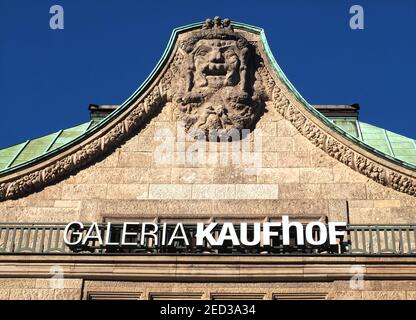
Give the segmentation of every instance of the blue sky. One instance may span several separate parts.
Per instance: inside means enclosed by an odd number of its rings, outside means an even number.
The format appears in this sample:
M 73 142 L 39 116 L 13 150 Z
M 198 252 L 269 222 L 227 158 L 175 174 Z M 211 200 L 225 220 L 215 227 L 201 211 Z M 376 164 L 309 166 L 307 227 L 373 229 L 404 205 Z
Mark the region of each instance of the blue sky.
M 416 91 L 416 0 L 383 0 L 363 1 L 329 0 L 313 1 L 303 0 L 271 1 L 261 0 L 241 1 L 227 0 L 207 1 L 173 0 L 169 1 L 97 0 L 0 0 L 0 148 L 78 124 L 89 120 L 87 107 L 89 103 L 106 104 L 120 104 L 134 91 L 153 69 L 163 52 L 173 28 L 218 15 L 264 28 L 270 45 L 279 64 L 300 93 L 312 104 L 361 103 L 361 120 L 416 139 L 416 104 L 414 96 Z M 351 30 L 349 8 L 355 4 L 364 6 L 365 30 Z M 56 3 L 64 8 L 64 30 L 51 30 L 49 26 L 50 17 L 49 8 Z

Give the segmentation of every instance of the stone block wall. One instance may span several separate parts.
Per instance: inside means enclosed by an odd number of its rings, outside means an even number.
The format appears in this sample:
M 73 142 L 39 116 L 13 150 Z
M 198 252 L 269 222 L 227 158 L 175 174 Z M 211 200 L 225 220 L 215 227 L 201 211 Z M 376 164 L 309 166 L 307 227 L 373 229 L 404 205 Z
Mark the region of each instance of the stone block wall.
M 326 214 L 330 220 L 346 220 L 347 206 L 352 224 L 380 223 L 408 224 L 415 223 L 414 214 L 416 198 L 400 193 L 376 183 L 329 156 L 313 145 L 269 105 L 252 133 L 245 138 L 253 148 L 255 134 L 261 136 L 262 144 L 259 152 L 262 160 L 261 168 L 254 174 L 247 174 L 248 164 L 232 164 L 230 158 L 228 164 L 169 163 L 160 165 L 155 159 L 155 153 L 161 142 L 159 129 L 168 129 L 175 134 L 178 130 L 172 106 L 168 103 L 158 115 L 137 134 L 103 160 L 83 170 L 63 181 L 41 191 L 18 200 L 11 200 L 0 203 L 0 222 L 65 222 L 79 220 L 87 222 L 120 219 L 189 218 L 207 219 L 212 218 L 247 218 L 255 220 L 278 218 L 283 214 L 314 219 Z M 193 145 L 194 141 L 185 141 L 185 150 Z M 184 156 L 175 150 L 175 157 Z
M 259 152 L 263 166 L 254 174 L 247 174 L 247 164 L 209 165 L 187 164 L 160 164 L 155 162 L 154 153 L 159 145 L 157 129 L 169 128 L 176 133 L 177 127 L 171 104 L 167 104 L 159 114 L 142 130 L 106 158 L 60 182 L 43 190 L 17 200 L 10 200 L 0 203 L 0 222 L 56 222 L 67 223 L 74 220 L 89 222 L 141 220 L 152 221 L 157 217 L 161 221 L 207 221 L 213 218 L 222 221 L 258 221 L 279 219 L 283 214 L 302 221 L 315 220 L 324 215 L 331 221 L 346 221 L 348 208 L 350 224 L 415 224 L 416 198 L 393 190 L 378 184 L 334 159 L 313 145 L 269 105 L 253 132 L 245 138 L 253 147 L 256 134 L 261 134 L 262 146 Z M 106 298 L 145 299 L 219 299 L 240 294 L 240 298 L 251 299 L 288 299 L 292 298 L 325 299 L 416 299 L 416 289 L 413 281 L 366 281 L 363 290 L 351 290 L 348 286 L 348 281 L 287 283 L 191 283 L 169 282 L 163 283 L 108 281 L 94 281 L 82 279 L 66 279 L 64 288 L 49 288 L 49 279 L 21 278 L 2 279 L 0 281 L 0 299 L 102 299 Z M 194 142 L 184 141 L 189 148 Z M 174 154 L 180 158 L 184 154 Z
M 59 280 L 59 287 L 56 279 L 31 278 L 0 278 L 0 300 L 79 300 L 82 296 L 82 279 L 65 279 Z

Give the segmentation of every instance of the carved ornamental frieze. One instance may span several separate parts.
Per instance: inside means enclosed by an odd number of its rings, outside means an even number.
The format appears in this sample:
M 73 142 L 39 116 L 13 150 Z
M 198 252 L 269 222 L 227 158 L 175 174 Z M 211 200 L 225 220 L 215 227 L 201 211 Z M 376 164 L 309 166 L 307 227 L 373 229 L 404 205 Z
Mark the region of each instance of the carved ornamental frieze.
M 237 130 L 254 128 L 257 120 L 264 111 L 266 101 L 271 99 L 271 105 L 305 137 L 314 145 L 335 159 L 372 180 L 380 184 L 409 195 L 416 196 L 416 179 L 377 161 L 377 157 L 364 156 L 360 147 L 351 147 L 335 138 L 330 129 L 319 123 L 311 113 L 300 103 L 295 102 L 294 94 L 282 89 L 286 84 L 272 71 L 265 52 L 254 43 L 249 42 L 242 33 L 234 30 L 229 19 L 222 20 L 217 16 L 213 21 L 208 19 L 200 29 L 187 32 L 172 52 L 169 63 L 145 93 L 135 97 L 128 107 L 111 123 L 102 128 L 96 138 L 72 148 L 69 152 L 53 161 L 47 160 L 38 164 L 37 169 L 26 168 L 24 174 L 0 178 L 0 201 L 19 198 L 58 182 L 108 155 L 133 135 L 140 131 L 144 124 L 168 102 L 174 103 L 176 118 L 184 121 L 187 131 L 198 130 L 207 135 L 212 130 Z
M 286 97 L 279 86 L 275 85 L 273 92 L 273 104 L 276 110 L 286 119 L 290 121 L 301 134 L 307 138 L 316 146 L 332 157 L 356 171 L 366 176 L 372 180 L 382 185 L 387 186 L 395 190 L 412 196 L 416 196 L 416 180 L 410 177 L 386 167 L 356 152 L 346 145 L 327 134 L 324 130 L 320 128 L 312 121 Z

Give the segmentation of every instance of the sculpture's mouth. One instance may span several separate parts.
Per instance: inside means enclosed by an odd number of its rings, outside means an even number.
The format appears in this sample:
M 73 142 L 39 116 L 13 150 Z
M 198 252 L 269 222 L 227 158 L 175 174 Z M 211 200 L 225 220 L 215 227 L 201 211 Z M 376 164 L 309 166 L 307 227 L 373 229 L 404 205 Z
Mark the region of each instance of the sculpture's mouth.
M 225 64 L 223 63 L 209 63 L 204 67 L 203 72 L 206 76 L 225 76 L 227 73 L 227 69 Z

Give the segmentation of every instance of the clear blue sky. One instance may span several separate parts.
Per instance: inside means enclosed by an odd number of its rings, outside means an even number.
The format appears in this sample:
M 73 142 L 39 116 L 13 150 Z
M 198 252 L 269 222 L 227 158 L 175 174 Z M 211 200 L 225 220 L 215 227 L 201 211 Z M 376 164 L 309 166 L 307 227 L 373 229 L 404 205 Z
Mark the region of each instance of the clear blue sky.
M 416 139 L 416 35 L 416 0 L 380 0 L 366 1 L 326 0 L 316 1 L 302 0 L 272 1 L 260 0 L 242 1 L 226 0 L 208 1 L 174 0 L 169 1 L 103 0 L 0 0 L 0 148 L 78 124 L 89 120 L 87 108 L 89 103 L 106 104 L 120 104 L 135 90 L 151 71 L 162 54 L 173 28 L 218 15 L 264 28 L 274 55 L 287 76 L 303 96 L 312 104 L 361 103 L 361 120 Z M 361 4 L 365 11 L 365 30 L 351 30 L 349 26 L 349 7 L 354 4 Z M 54 3 L 64 7 L 64 30 L 50 30 L 49 25 L 49 9 Z

